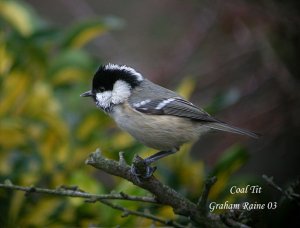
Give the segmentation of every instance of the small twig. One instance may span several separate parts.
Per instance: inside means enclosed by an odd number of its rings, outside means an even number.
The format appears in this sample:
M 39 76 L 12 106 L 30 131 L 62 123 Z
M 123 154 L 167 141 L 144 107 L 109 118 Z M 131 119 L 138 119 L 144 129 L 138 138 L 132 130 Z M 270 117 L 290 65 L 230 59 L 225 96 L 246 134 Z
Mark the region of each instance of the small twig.
M 102 200 L 99 201 L 114 209 L 116 209 L 124 212 L 124 214 L 123 216 L 125 217 L 129 215 L 133 215 L 146 218 L 165 225 L 181 228 L 182 228 L 186 227 L 172 220 L 165 220 L 159 217 L 153 215 L 149 213 L 145 213 L 137 211 L 129 210 L 119 205 L 115 204 L 112 203 L 107 200 L 100 199 Z
M 198 201 L 197 206 L 198 209 L 201 213 L 206 214 L 207 214 L 207 208 L 206 208 L 208 196 L 211 188 L 215 183 L 217 180 L 217 178 L 215 177 L 210 177 L 212 178 L 208 178 L 205 182 L 202 193 Z
M 295 193 L 293 188 L 291 186 L 285 190 L 284 190 L 280 187 L 274 182 L 273 177 L 268 177 L 268 176 L 264 174 L 263 176 L 262 174 L 262 178 L 270 185 L 281 193 L 287 198 L 291 200 L 295 200 L 300 207 L 299 199 L 300 201 L 300 195 Z
M 119 152 L 119 163 L 120 165 L 125 167 L 127 165 L 126 161 L 124 157 L 124 152 Z
M 280 187 L 276 184 L 275 183 L 273 179 L 273 177 L 268 177 L 268 176 L 264 174 L 263 176 L 262 174 L 262 177 L 267 183 L 280 192 L 284 194 L 284 192 L 281 187 Z
M 10 183 L 3 183 L 5 184 L 0 183 L 0 188 L 5 189 L 9 189 L 23 191 L 27 193 L 25 194 L 37 193 L 41 193 L 53 195 L 56 195 L 72 197 L 83 198 L 89 200 L 95 201 L 99 201 L 103 199 L 118 200 L 125 200 L 142 202 L 159 204 L 156 199 L 152 197 L 140 196 L 136 196 L 128 195 L 123 193 L 115 194 L 100 194 L 102 195 L 88 193 L 73 187 L 68 187 L 62 186 L 55 189 L 50 189 L 34 187 L 33 186 L 27 187 L 15 185 L 9 182 Z

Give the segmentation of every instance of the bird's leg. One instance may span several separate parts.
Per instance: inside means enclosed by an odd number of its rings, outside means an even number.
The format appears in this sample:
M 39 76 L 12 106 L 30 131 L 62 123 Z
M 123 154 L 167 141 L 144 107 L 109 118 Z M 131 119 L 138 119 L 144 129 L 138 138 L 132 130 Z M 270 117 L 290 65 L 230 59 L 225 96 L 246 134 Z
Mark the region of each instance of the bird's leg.
M 162 158 L 174 153 L 178 151 L 178 150 L 179 149 L 175 148 L 167 151 L 160 151 L 144 159 L 144 164 L 146 169 L 146 173 L 145 175 L 141 175 L 137 170 L 137 169 L 134 164 L 131 167 L 131 172 L 138 178 L 140 177 L 146 179 L 152 176 L 152 175 L 156 169 L 156 167 L 153 167 L 149 165 L 156 161 Z
M 160 151 L 144 159 L 146 164 L 149 165 L 154 162 L 162 158 L 174 153 L 178 151 L 179 150 L 175 148 L 167 151 Z

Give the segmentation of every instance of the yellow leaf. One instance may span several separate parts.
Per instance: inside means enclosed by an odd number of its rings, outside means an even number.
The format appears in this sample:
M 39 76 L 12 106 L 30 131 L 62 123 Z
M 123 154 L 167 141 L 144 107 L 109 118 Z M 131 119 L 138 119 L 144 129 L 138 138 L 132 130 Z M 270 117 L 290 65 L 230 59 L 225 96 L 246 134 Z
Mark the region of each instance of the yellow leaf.
M 107 30 L 104 26 L 99 24 L 99 25 L 86 28 L 76 35 L 72 40 L 70 44 L 70 47 L 76 48 L 80 48 L 90 41 L 91 40 L 107 31 Z
M 60 186 L 66 183 L 66 173 L 63 169 L 61 172 L 58 172 L 58 171 L 54 173 L 53 172 L 52 181 L 52 186 Z
M 42 134 L 43 130 L 41 125 L 37 125 L 31 124 L 27 126 L 27 132 L 30 138 L 36 140 L 36 141 L 40 141 L 41 139 Z
M 192 143 L 188 143 L 188 144 L 183 145 L 180 150 L 175 156 L 170 156 L 166 158 L 167 164 L 169 166 L 173 173 L 176 173 L 182 184 L 186 189 L 193 194 L 197 195 L 201 189 L 205 173 L 204 169 L 204 165 L 203 161 L 199 160 L 196 160 L 192 159 L 189 153 L 191 149 L 192 145 Z
M 167 219 L 172 220 L 176 219 L 176 215 L 174 213 L 173 209 L 169 206 L 164 206 L 160 208 L 159 211 L 159 215 L 164 218 Z
M 196 195 L 197 194 L 201 191 L 202 184 L 204 179 L 204 165 L 202 161 L 195 162 L 189 161 L 181 170 L 180 175 L 182 184 L 194 194 Z
M 14 148 L 21 145 L 24 145 L 26 141 L 26 136 L 23 131 L 22 126 L 18 121 L 14 120 L 9 120 L 7 121 L 2 119 L 0 123 L 1 123 L 0 128 L 0 145 L 5 148 L 7 149 L 10 148 Z
M 67 162 L 68 157 L 70 150 L 69 144 L 67 140 L 66 143 L 59 143 L 59 149 L 58 147 L 56 154 L 55 152 L 56 156 L 56 161 L 62 163 Z
M 113 142 L 113 147 L 117 149 L 121 149 L 121 150 L 132 145 L 134 142 L 134 140 L 128 133 L 122 132 L 121 131 L 119 132 L 114 135 L 114 140 L 113 138 L 114 144 Z
M 212 200 L 216 199 L 223 190 L 226 185 L 227 185 L 230 174 L 230 173 L 227 172 L 225 171 L 223 172 L 218 174 L 217 177 L 217 181 L 212 187 L 209 193 L 209 198 Z
M 93 178 L 81 169 L 82 170 L 73 171 L 70 178 L 68 185 L 73 186 L 71 185 L 80 186 L 81 189 L 88 192 L 96 194 L 99 194 L 104 192 L 104 188 L 102 186 L 100 182 L 96 182 Z M 82 203 L 82 198 L 81 201 Z
M 20 225 L 24 226 L 25 227 L 32 226 L 41 227 L 45 227 L 45 225 L 50 225 L 47 222 L 49 217 L 61 203 L 61 199 L 59 197 L 53 198 L 47 198 L 43 197 L 43 199 L 39 200 L 33 208 L 22 218 L 21 217 Z
M 77 129 L 76 133 L 76 137 L 77 137 L 81 140 L 83 140 L 90 136 L 95 130 L 98 131 L 105 128 L 107 125 L 106 123 L 99 113 L 100 112 L 93 112 L 84 118 Z
M 67 67 L 62 69 L 58 72 L 57 72 L 53 79 L 53 84 L 57 86 L 58 85 L 66 84 L 71 83 L 75 83 L 81 80 L 82 76 L 84 75 L 85 71 L 81 69 L 73 67 Z
M 45 139 L 40 146 L 40 148 L 39 150 L 43 158 L 43 162 L 44 162 L 43 168 L 45 172 L 51 172 L 54 170 L 54 166 L 55 166 L 53 157 L 54 157 L 53 153 L 55 153 L 54 146 L 54 138 L 52 134 L 48 133 L 45 138 Z
M 69 135 L 69 129 L 67 125 L 59 116 L 54 114 L 42 113 L 43 115 L 41 118 L 43 122 L 47 124 L 48 129 L 48 133 L 51 133 L 55 139 L 55 144 L 60 144 L 60 145 L 66 141 L 68 139 Z
M 82 120 L 80 125 L 77 130 L 76 135 L 81 140 L 86 138 L 87 137 L 92 133 L 94 129 L 99 127 L 100 126 L 101 126 L 99 122 L 99 118 L 98 114 L 94 113 L 93 113 L 89 115 L 83 120 Z
M 34 30 L 34 25 L 30 12 L 22 5 L 19 2 L 15 1 L 1 1 L 0 4 L 0 14 L 18 30 L 22 35 L 27 36 L 32 34 Z
M 11 198 L 10 206 L 8 210 L 8 221 L 10 221 L 13 226 L 16 222 L 17 221 L 20 210 L 25 198 L 24 193 L 20 191 L 15 191 L 14 193 L 13 191 L 13 196 Z
M 1 39 L 0 42 L 0 60 L 1 58 L 0 65 L 0 77 L 7 73 L 10 69 L 12 65 L 13 61 L 12 57 L 8 51 L 3 41 Z
M 57 114 L 60 109 L 60 107 L 59 103 L 54 97 L 51 90 L 51 87 L 49 86 L 44 82 L 38 81 L 39 82 L 35 82 L 32 89 L 32 94 L 31 92 L 29 102 L 27 105 L 26 109 L 30 116 L 31 115 L 39 115 L 44 114 L 48 115 Z
M 9 162 L 7 162 L 9 158 L 9 153 L 5 153 L 1 152 L 0 155 L 0 171 L 1 175 L 6 176 L 7 176 L 11 173 L 13 168 Z M 1 135 L 0 137 L 1 139 Z
M 20 103 L 24 102 L 24 96 L 26 96 L 26 91 L 28 91 L 29 84 L 30 78 L 26 73 L 18 71 L 13 71 L 15 72 L 11 72 L 11 74 L 6 77 L 3 83 L 1 91 L 2 95 L 2 98 L 0 102 L 0 116 L 2 116 L 10 111 L 15 107 L 16 107 L 21 104 Z
M 134 221 L 133 219 L 134 224 L 133 227 L 155 227 L 157 226 L 153 226 L 153 224 L 154 222 L 150 220 L 145 218 L 137 217 Z M 124 218 L 123 220 L 122 217 L 118 217 L 118 219 L 119 223 L 123 222 Z
M 196 85 L 194 80 L 190 77 L 185 77 L 180 84 L 177 90 L 177 91 L 179 94 L 187 99 L 189 99 L 194 90 Z
M 25 174 L 25 172 L 20 175 L 20 184 L 24 186 L 29 186 L 33 184 L 31 183 L 37 183 L 40 179 L 39 167 L 36 165 L 32 164 L 32 161 L 30 165 L 27 166 L 30 166 L 30 172 L 28 171 L 27 170 Z
M 74 222 L 74 217 L 78 215 L 76 215 L 76 210 L 77 208 L 69 206 L 65 208 L 65 209 L 60 212 L 60 216 L 62 220 L 68 223 L 72 222 L 73 220 Z M 91 224 L 91 223 L 86 226 L 84 227 L 89 227 L 87 226 Z
M 94 151 L 95 151 L 95 149 L 99 147 L 99 142 L 95 142 L 95 141 L 93 142 L 88 144 L 83 147 L 75 148 L 73 148 L 71 152 L 72 154 L 72 158 L 71 159 L 69 158 L 68 162 L 65 163 L 65 170 L 69 170 L 71 171 L 74 169 L 78 169 L 78 167 L 82 167 L 84 162 L 87 158 L 90 153 Z

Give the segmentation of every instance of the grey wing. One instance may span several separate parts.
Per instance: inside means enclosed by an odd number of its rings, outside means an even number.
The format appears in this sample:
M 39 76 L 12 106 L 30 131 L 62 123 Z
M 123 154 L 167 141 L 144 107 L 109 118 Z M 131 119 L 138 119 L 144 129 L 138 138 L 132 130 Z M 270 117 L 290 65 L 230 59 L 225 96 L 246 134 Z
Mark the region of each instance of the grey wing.
M 156 115 L 169 115 L 176 116 L 184 118 L 188 118 L 195 121 L 204 122 L 206 127 L 213 129 L 235 133 L 245 135 L 247 135 L 258 139 L 259 135 L 253 132 L 243 129 L 232 126 L 218 120 L 211 116 L 203 110 L 197 107 L 191 103 L 180 97 L 174 92 L 152 83 L 146 79 L 145 79 L 138 88 L 132 91 L 132 97 L 128 100 L 130 105 L 136 110 L 142 113 Z
M 172 97 L 168 98 L 164 98 L 156 99 L 152 100 L 148 99 L 132 104 L 132 107 L 136 110 L 142 113 L 156 115 L 169 115 L 181 117 L 190 119 L 196 121 L 205 122 L 206 127 L 217 130 L 225 131 L 243 135 L 246 135 L 254 138 L 258 138 L 259 136 L 258 134 L 248 130 L 232 126 L 218 120 L 211 116 L 203 110 L 198 108 L 198 107 L 180 97 Z
M 153 100 L 147 99 L 137 103 L 132 104 L 133 108 L 138 111 L 146 114 L 159 115 L 169 115 L 187 118 L 194 120 L 200 121 L 217 122 L 221 122 L 216 119 L 212 117 L 207 113 L 203 110 L 200 109 L 194 105 L 190 102 L 187 101 L 180 97 L 172 97 L 170 98 L 162 98 Z

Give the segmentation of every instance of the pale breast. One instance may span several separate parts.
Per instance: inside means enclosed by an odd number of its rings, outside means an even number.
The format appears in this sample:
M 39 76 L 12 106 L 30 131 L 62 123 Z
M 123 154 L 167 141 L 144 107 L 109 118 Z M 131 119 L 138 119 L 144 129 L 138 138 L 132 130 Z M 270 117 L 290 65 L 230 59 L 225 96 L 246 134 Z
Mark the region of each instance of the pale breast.
M 195 122 L 189 120 L 189 119 L 172 116 L 156 115 L 152 115 L 144 114 L 134 110 L 127 103 L 123 105 L 118 105 L 114 107 L 114 111 L 110 114 L 114 119 L 120 128 L 126 131 L 139 141 L 149 147 L 160 150 L 169 150 L 175 148 L 179 148 L 183 144 L 189 141 L 198 139 L 199 132 L 197 128 L 195 128 Z

